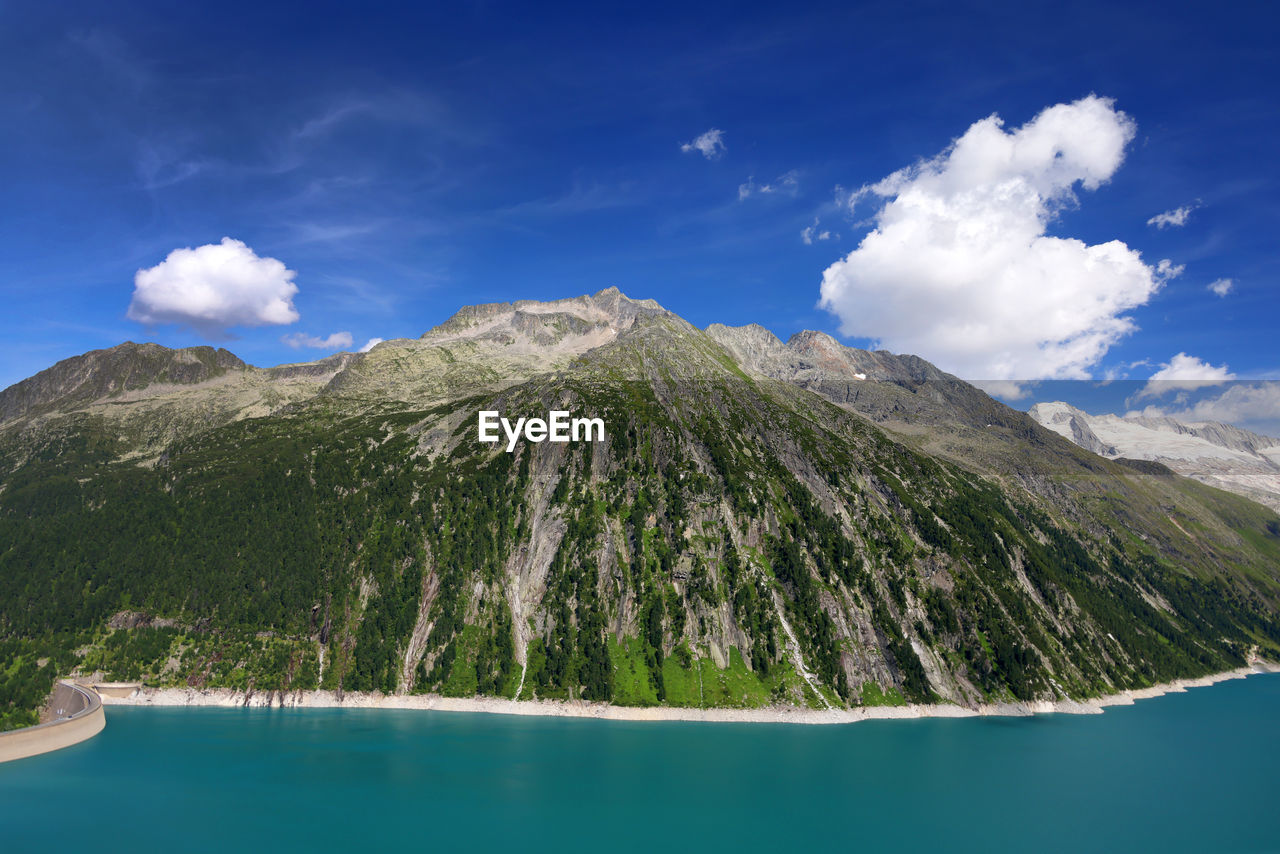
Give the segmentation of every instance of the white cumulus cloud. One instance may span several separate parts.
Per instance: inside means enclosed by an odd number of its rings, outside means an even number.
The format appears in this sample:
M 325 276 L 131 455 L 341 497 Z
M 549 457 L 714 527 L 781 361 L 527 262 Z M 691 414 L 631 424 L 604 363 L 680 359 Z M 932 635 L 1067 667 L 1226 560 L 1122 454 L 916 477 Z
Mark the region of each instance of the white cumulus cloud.
M 277 259 L 259 256 L 242 241 L 224 237 L 220 243 L 172 250 L 161 264 L 136 272 L 134 292 L 127 314 L 130 319 L 147 324 L 177 323 L 187 325 L 209 336 L 223 335 L 232 326 L 284 325 L 295 322 L 301 317 L 291 301 L 299 290 L 293 280 L 296 274 Z
M 697 151 L 709 160 L 718 158 L 726 149 L 723 139 L 723 132 L 715 127 L 697 136 L 694 140 L 680 144 L 680 151 L 687 153 Z
M 306 348 L 340 350 L 349 349 L 353 343 L 353 338 L 350 332 L 341 331 L 330 334 L 328 337 L 322 338 L 299 332 L 281 337 L 281 341 L 294 349 Z
M 1214 281 L 1207 286 L 1207 289 L 1219 297 L 1225 297 L 1234 290 L 1234 281 L 1230 278 L 1221 278 Z
M 1180 352 L 1151 376 L 1147 384 L 1136 396 L 1139 399 L 1147 397 L 1156 397 L 1176 391 L 1191 391 L 1207 386 L 1219 385 L 1235 378 L 1226 365 L 1214 366 L 1196 357 Z
M 1194 205 L 1186 205 L 1156 215 L 1147 220 L 1147 224 L 1162 230 L 1169 227 L 1180 227 L 1186 224 L 1191 213 L 1198 206 Z
M 1145 264 L 1139 253 L 1117 239 L 1091 246 L 1075 238 L 1047 236 L 1047 227 L 1061 209 L 1076 203 L 1075 185 L 1092 191 L 1108 181 L 1120 166 L 1137 127 L 1110 99 L 1090 95 L 1072 103 L 1050 106 L 1025 125 L 1009 131 L 995 114 L 977 122 L 940 154 L 852 193 L 851 207 L 868 198 L 881 201 L 870 231 L 853 252 L 824 271 L 819 305 L 838 316 L 843 334 L 873 338 L 892 350 L 918 354 L 965 378 L 993 380 L 1084 378 L 1114 343 L 1137 328 L 1125 312 L 1146 303 L 1179 268 L 1169 262 L 1156 267 Z
M 377 345 L 383 342 L 385 339 L 377 337 L 372 337 L 357 351 L 360 353 L 366 353 L 373 349 Z

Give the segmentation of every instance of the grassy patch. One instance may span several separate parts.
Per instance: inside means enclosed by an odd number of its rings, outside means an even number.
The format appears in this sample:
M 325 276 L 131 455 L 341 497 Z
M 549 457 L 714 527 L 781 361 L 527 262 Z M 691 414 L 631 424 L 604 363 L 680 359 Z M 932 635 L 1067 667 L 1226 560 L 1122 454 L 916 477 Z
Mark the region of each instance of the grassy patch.
M 906 706 L 907 702 L 900 692 L 895 688 L 890 688 L 887 692 L 882 690 L 876 682 L 868 681 L 863 683 L 861 691 L 861 705 L 868 706 Z
M 643 642 L 638 638 L 626 637 L 620 645 L 613 637 L 608 637 L 607 642 L 613 667 L 614 685 L 613 702 L 618 705 L 631 706 L 652 706 L 658 704 L 658 699 L 645 658 Z
M 699 659 L 696 663 L 701 669 L 703 692 L 706 707 L 717 706 L 745 708 L 761 707 L 770 704 L 772 697 L 773 679 L 767 684 L 748 668 L 736 647 L 730 647 L 728 668 L 718 669 L 710 659 Z
M 683 646 L 663 661 L 663 675 L 667 705 L 680 707 L 701 708 L 705 703 L 702 682 L 703 659 L 693 659 L 687 646 Z M 682 664 L 682 660 L 690 662 L 688 668 Z
M 478 685 L 475 669 L 476 651 L 483 638 L 483 629 L 474 625 L 466 625 L 456 638 L 456 655 L 448 677 L 442 687 L 440 693 L 445 696 L 456 697 L 470 697 L 476 694 Z

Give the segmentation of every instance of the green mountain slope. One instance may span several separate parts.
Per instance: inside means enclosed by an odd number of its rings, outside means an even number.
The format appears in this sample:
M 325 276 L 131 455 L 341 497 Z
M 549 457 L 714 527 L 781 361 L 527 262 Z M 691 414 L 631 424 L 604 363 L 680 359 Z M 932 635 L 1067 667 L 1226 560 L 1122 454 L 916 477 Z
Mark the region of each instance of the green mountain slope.
M 107 397 L 41 398 L 39 418 L 21 412 L 0 425 L 0 645 L 7 656 L 9 723 L 21 722 L 41 681 L 69 668 L 157 684 L 281 691 L 312 689 L 591 699 L 623 704 L 840 706 L 909 700 L 963 703 L 1086 696 L 1239 666 L 1252 651 L 1280 652 L 1280 519 L 1260 505 L 1166 473 L 1102 460 L 916 358 L 849 350 L 809 332 L 785 345 L 757 328 L 698 330 L 653 303 L 631 301 L 614 290 L 572 300 L 473 307 L 415 341 L 397 341 L 311 369 L 234 369 L 255 392 L 229 394 L 221 376 L 179 390 L 158 381 L 114 405 Z M 553 408 L 605 420 L 604 442 L 519 443 L 512 454 L 476 440 L 477 411 L 542 417 Z M 144 429 L 154 412 L 165 413 L 164 430 Z M 266 392 L 288 382 L 271 409 Z

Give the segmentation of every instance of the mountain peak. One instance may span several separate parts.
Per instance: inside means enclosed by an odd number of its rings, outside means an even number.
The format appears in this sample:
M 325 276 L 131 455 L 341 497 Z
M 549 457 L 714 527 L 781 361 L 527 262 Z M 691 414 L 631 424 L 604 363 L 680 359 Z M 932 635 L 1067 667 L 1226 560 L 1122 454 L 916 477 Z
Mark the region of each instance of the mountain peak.
M 824 349 L 834 351 L 842 351 L 848 349 L 827 333 L 813 330 L 803 330 L 791 336 L 787 342 L 787 346 L 795 350 L 814 349 Z
M 671 313 L 653 300 L 632 300 L 616 287 L 609 287 L 594 294 L 549 301 L 527 300 L 481 304 L 463 307 L 447 320 L 424 334 L 421 339 L 458 336 L 475 337 L 518 323 L 528 324 L 530 317 L 539 316 L 547 319 L 548 325 L 565 324 L 575 325 L 573 320 L 596 326 L 609 326 L 616 331 L 631 326 L 637 317 L 670 315 Z
M 805 364 L 822 370 L 838 372 L 859 380 L 868 378 L 887 379 L 887 372 L 879 359 L 867 351 L 848 347 L 842 344 L 829 334 L 813 330 L 804 330 L 791 336 L 786 345 L 788 349 L 803 358 Z
M 201 346 L 173 349 L 150 342 L 140 343 L 128 341 L 110 348 L 95 350 L 60 361 L 51 367 L 0 392 L 0 421 L 7 421 L 56 406 L 83 403 L 159 383 L 190 385 L 221 375 L 231 370 L 248 370 L 250 366 L 226 349 Z
M 1038 423 L 1092 452 L 1107 457 L 1116 457 L 1123 453 L 1114 445 L 1100 438 L 1095 432 L 1091 424 L 1087 413 L 1071 405 L 1061 401 L 1038 403 L 1031 407 L 1028 413 Z

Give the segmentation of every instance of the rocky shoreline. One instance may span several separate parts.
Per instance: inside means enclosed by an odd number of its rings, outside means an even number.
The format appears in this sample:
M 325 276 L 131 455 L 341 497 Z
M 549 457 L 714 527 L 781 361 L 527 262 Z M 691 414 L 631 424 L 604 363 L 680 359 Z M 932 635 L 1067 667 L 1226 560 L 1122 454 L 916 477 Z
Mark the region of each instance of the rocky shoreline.
M 903 719 L 933 717 L 1024 716 L 1043 714 L 1100 714 L 1107 707 L 1133 704 L 1137 700 L 1152 698 L 1256 674 L 1280 672 L 1280 665 L 1259 660 L 1246 667 L 1193 679 L 1181 680 L 1092 699 L 1001 703 L 970 708 L 947 704 L 883 706 L 822 710 L 786 706 L 749 709 L 719 708 L 629 707 L 583 701 L 538 700 L 520 701 L 488 697 L 453 698 L 436 695 L 390 695 L 349 692 L 341 695 L 329 690 L 290 692 L 246 692 L 227 689 L 151 688 L 141 687 L 127 696 L 102 696 L 103 705 L 316 708 L 369 708 L 545 716 L 637 721 L 678 721 L 840 724 L 876 719 Z

